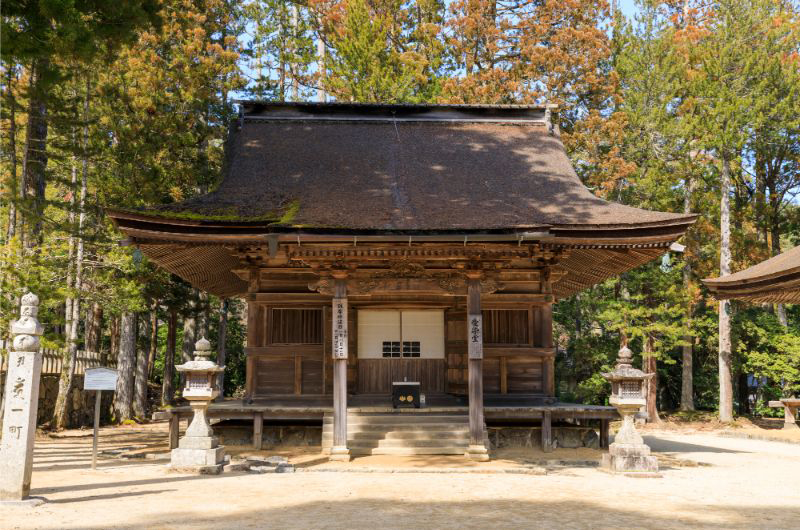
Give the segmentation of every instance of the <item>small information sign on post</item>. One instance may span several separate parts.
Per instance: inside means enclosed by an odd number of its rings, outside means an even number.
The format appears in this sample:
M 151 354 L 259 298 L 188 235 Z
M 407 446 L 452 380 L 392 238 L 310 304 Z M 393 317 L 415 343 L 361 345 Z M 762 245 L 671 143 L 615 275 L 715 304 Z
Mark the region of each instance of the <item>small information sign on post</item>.
M 102 391 L 116 391 L 117 371 L 112 369 L 101 367 L 97 368 L 87 369 L 84 376 L 84 390 L 91 390 L 95 391 L 96 397 L 95 403 L 92 460 L 91 469 L 96 469 L 99 424 L 100 420 L 100 411 L 102 395 Z
M 347 340 L 348 342 L 347 315 L 348 311 L 346 298 L 333 298 L 333 359 L 347 359 L 348 355 Z

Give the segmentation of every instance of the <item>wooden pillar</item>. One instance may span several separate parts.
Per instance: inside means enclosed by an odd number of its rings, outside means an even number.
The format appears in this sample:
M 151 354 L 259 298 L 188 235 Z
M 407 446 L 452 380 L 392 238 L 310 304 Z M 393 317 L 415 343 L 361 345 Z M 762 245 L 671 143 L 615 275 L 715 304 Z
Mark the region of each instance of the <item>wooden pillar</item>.
M 253 446 L 254 450 L 262 450 L 263 426 L 263 412 L 254 412 L 253 429 Z
M 552 289 L 552 285 L 550 279 L 550 270 L 547 266 L 542 272 L 542 279 L 541 288 L 542 292 L 545 296 L 545 303 L 540 310 L 539 342 L 543 348 L 553 348 L 553 330 L 552 307 L 553 302 Z M 543 393 L 547 396 L 555 396 L 554 385 L 554 364 L 555 358 L 553 353 L 543 358 L 542 363 L 542 387 Z
M 551 410 L 544 410 L 542 418 L 542 447 L 544 452 L 552 452 L 553 448 L 552 439 L 552 425 Z
M 179 443 L 179 439 L 180 417 L 178 413 L 174 412 L 170 415 L 169 424 L 169 446 L 170 450 L 177 448 Z
M 332 337 L 333 367 L 333 442 L 330 455 L 331 460 L 350 461 L 350 453 L 347 447 L 347 370 L 348 348 L 348 318 L 346 272 L 340 271 L 334 271 L 334 289 L 332 321 L 333 329 Z
M 796 416 L 797 412 L 797 406 L 790 406 L 784 403 L 784 429 L 791 429 L 793 430 L 798 428 Z
M 466 456 L 471 459 L 481 461 L 490 460 L 484 441 L 483 373 L 483 342 L 480 291 L 480 274 L 468 274 L 467 285 L 468 289 L 467 296 L 468 363 L 468 386 L 470 441 Z
M 602 449 L 607 449 L 609 445 L 609 427 L 610 421 L 606 419 L 601 419 L 600 422 L 599 447 Z

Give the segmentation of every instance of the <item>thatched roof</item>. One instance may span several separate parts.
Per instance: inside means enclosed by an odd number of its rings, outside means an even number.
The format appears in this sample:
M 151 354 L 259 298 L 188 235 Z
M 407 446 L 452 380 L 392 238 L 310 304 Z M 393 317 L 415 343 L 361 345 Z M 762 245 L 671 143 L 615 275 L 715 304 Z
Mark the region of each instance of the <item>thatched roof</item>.
M 800 303 L 800 245 L 788 251 L 748 268 L 733 274 L 717 278 L 702 280 L 718 299 L 741 299 L 757 303 Z
M 214 192 L 185 201 L 138 211 L 109 211 L 116 224 L 146 250 L 169 241 L 224 245 L 263 242 L 266 234 L 350 235 L 391 235 L 505 234 L 512 243 L 531 231 L 569 244 L 612 244 L 618 248 L 647 244 L 667 245 L 679 237 L 694 220 L 692 215 L 655 212 L 612 203 L 594 196 L 580 181 L 567 156 L 548 107 L 428 105 L 287 104 L 243 103 L 243 113 L 229 140 L 223 181 Z M 181 257 L 159 248 L 173 263 L 168 269 L 185 276 L 187 267 L 202 273 L 229 277 L 195 281 L 205 287 L 228 283 L 230 292 L 243 287 L 222 270 L 209 271 L 210 264 L 193 263 L 192 252 Z M 594 257 L 583 262 L 583 279 L 573 278 L 571 292 L 609 276 L 594 269 Z M 227 267 L 233 258 L 220 246 L 214 269 Z M 615 273 L 630 268 L 630 254 L 614 266 Z M 586 260 L 579 252 L 571 259 Z

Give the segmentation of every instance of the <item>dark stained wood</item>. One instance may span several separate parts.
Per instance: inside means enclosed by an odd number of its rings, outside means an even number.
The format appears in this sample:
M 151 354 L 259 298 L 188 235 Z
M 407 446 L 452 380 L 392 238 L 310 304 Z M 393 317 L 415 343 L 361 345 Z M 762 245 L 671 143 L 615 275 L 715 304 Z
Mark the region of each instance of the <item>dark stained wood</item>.
M 554 355 L 555 351 L 552 347 L 548 348 L 538 347 L 528 347 L 524 346 L 518 347 L 507 347 L 485 346 L 484 349 L 484 358 L 493 357 L 515 357 L 513 356 L 525 357 L 536 356 L 545 357 Z
M 508 358 L 504 356 L 500 358 L 500 394 L 508 394 Z
M 540 345 L 544 348 L 553 348 L 553 331 L 552 308 L 552 300 L 540 308 L 541 326 L 540 331 Z M 555 396 L 554 381 L 554 356 L 550 356 L 544 361 L 542 372 L 542 381 L 544 393 L 548 396 Z M 548 266 L 543 270 L 542 279 L 542 292 L 547 295 L 552 295 L 551 271 Z
M 507 357 L 507 367 L 508 373 L 507 377 L 508 393 L 543 393 L 543 388 L 542 382 L 543 378 L 542 359 L 537 357 L 529 357 L 525 358 L 515 357 Z
M 297 395 L 301 394 L 302 392 L 303 370 L 302 357 L 296 356 L 294 359 L 294 393 Z
M 607 419 L 600 419 L 599 442 L 599 447 L 602 449 L 607 449 L 609 446 L 609 429 L 610 421 Z
M 319 308 L 271 308 L 271 324 L 269 330 L 269 344 L 323 344 L 323 320 L 322 307 Z
M 484 344 L 521 345 L 529 345 L 528 309 L 485 309 L 482 311 L 483 319 Z
M 293 394 L 295 390 L 294 378 L 295 366 L 295 362 L 293 358 L 281 358 L 259 357 L 255 359 L 254 382 L 254 396 L 261 396 L 275 394 Z
M 488 358 L 483 360 L 482 370 L 483 374 L 483 387 L 484 393 L 501 393 L 502 384 L 501 381 L 501 362 L 502 358 Z
M 391 394 L 393 382 L 405 380 L 419 382 L 421 392 L 440 393 L 445 391 L 445 359 L 415 359 L 393 358 L 391 359 L 358 359 L 358 392 L 370 394 L 377 393 Z
M 319 360 L 303 358 L 302 363 L 301 393 L 306 395 L 323 394 L 323 360 Z
M 178 447 L 179 441 L 179 437 L 180 415 L 171 415 L 169 421 L 169 448 L 174 449 Z

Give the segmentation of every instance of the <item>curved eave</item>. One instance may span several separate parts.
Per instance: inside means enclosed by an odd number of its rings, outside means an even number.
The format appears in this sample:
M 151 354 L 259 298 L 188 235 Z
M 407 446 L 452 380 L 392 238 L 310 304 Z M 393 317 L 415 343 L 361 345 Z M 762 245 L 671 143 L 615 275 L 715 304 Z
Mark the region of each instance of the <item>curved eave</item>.
M 723 300 L 728 299 L 739 299 L 756 303 L 800 303 L 800 266 L 784 273 L 774 274 L 760 278 L 728 282 L 724 281 L 726 277 L 702 280 L 703 282 L 717 299 Z
M 180 219 L 120 210 L 107 210 L 115 225 L 127 235 L 136 239 L 170 241 L 231 243 L 261 241 L 267 236 L 274 235 L 280 238 L 294 239 L 299 235 L 305 238 L 324 240 L 335 240 L 341 238 L 395 236 L 409 237 L 422 236 L 462 237 L 467 234 L 481 234 L 492 235 L 499 240 L 518 241 L 522 238 L 569 245 L 594 244 L 627 246 L 651 242 L 671 240 L 681 236 L 696 219 L 697 215 L 687 215 L 658 222 L 600 225 L 537 225 L 509 227 L 505 229 L 481 229 L 377 230 L 364 230 L 344 228 L 310 227 L 297 227 L 281 225 L 273 221 L 223 221 L 204 219 Z

